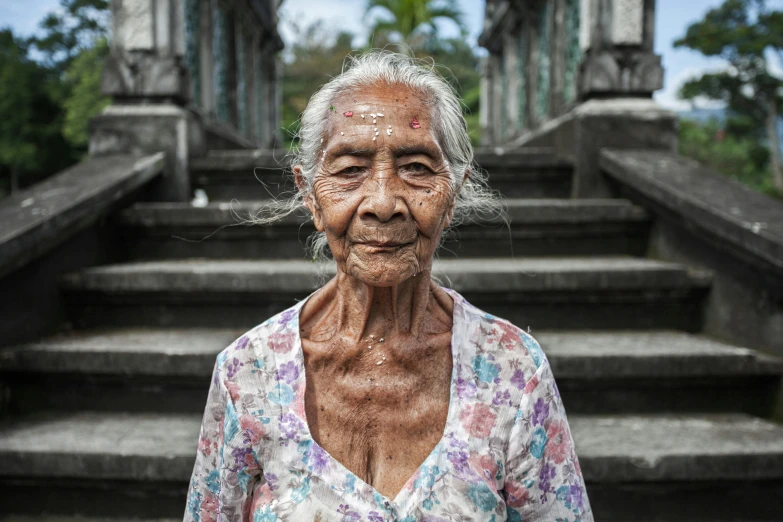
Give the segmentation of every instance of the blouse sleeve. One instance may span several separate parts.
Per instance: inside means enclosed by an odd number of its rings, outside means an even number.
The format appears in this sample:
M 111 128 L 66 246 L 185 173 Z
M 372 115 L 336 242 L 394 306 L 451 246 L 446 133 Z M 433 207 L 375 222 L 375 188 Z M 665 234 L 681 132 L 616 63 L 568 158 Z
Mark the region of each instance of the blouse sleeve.
M 249 520 L 249 512 L 253 488 L 262 473 L 252 446 L 252 434 L 243 429 L 231 396 L 221 376 L 218 363 L 214 370 L 201 426 L 196 459 L 188 491 L 184 522 L 216 522 L 220 513 L 220 520 L 239 521 Z
M 505 480 L 503 492 L 507 507 L 507 519 L 511 522 L 523 520 L 528 521 L 551 521 L 560 520 L 592 522 L 593 518 L 583 479 L 563 405 L 548 361 L 544 358 L 535 374 L 526 384 L 520 406 L 515 418 L 508 449 Z

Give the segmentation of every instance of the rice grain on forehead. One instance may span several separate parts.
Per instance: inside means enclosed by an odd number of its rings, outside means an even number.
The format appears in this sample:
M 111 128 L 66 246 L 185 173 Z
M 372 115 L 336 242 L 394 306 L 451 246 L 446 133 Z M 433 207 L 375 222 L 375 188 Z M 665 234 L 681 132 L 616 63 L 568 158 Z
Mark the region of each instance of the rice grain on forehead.
M 362 88 L 380 84 L 399 85 L 420 93 L 429 109 L 434 136 L 442 150 L 452 181 L 452 188 L 456 196 L 452 226 L 458 225 L 475 214 L 486 216 L 504 214 L 497 195 L 489 189 L 485 175 L 474 163 L 474 155 L 462 109 L 462 102 L 452 87 L 437 72 L 434 64 L 420 61 L 402 54 L 375 50 L 347 57 L 344 71 L 326 84 L 312 96 L 300 119 L 299 146 L 292 149 L 290 166 L 301 165 L 304 185 L 291 199 L 279 201 L 259 211 L 250 221 L 257 224 L 269 224 L 303 207 L 303 199 L 310 195 L 318 164 L 324 153 L 323 144 L 329 119 L 336 114 L 343 116 L 344 111 L 352 111 L 351 107 L 334 108 L 334 104 L 339 97 Z M 327 246 L 325 235 L 316 233 L 308 241 L 313 258 L 321 258 Z M 388 111 L 390 107 L 379 109 Z

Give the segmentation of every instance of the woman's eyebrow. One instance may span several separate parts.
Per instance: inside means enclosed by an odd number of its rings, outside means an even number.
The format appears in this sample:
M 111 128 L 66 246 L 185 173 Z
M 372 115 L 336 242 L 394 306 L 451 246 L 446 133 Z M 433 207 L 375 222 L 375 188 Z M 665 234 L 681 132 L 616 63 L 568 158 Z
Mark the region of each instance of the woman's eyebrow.
M 425 155 L 432 159 L 438 159 L 439 155 L 438 151 L 433 147 L 425 145 L 402 145 L 394 148 L 394 153 L 396 157 L 414 155 Z
M 328 151 L 328 155 L 333 157 L 346 156 L 368 157 L 374 155 L 376 151 L 374 148 L 358 148 L 351 144 L 336 145 L 334 148 Z

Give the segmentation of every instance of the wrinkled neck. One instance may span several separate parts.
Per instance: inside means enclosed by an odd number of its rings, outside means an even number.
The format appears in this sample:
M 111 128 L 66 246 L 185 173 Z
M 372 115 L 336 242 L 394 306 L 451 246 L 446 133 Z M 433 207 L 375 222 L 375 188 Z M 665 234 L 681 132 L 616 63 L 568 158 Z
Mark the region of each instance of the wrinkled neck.
M 423 333 L 432 333 L 451 327 L 451 299 L 432 282 L 429 269 L 392 287 L 375 287 L 341 271 L 320 290 L 308 299 L 300 314 L 300 326 L 303 336 L 313 341 L 327 341 L 337 336 L 358 343 L 373 336 L 377 339 L 384 337 L 392 338 L 397 336 L 418 338 Z
M 430 278 L 430 270 L 428 269 L 394 286 L 386 287 L 375 287 L 367 284 L 354 277 L 339 270 L 334 282 L 336 293 L 335 311 L 343 334 L 359 340 L 368 338 L 372 335 L 376 337 L 404 335 L 417 337 L 421 333 L 433 292 L 437 288 Z

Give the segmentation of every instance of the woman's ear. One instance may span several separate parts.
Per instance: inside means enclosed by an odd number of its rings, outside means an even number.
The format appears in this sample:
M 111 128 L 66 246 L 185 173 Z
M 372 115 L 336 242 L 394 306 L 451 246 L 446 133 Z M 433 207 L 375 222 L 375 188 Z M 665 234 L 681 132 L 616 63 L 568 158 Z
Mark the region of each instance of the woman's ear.
M 293 173 L 298 190 L 305 195 L 303 199 L 303 203 L 308 210 L 310 211 L 313 218 L 313 222 L 315 227 L 319 232 L 323 232 L 323 219 L 320 207 L 315 199 L 314 193 L 307 188 L 307 184 L 303 174 L 301 165 L 297 165 L 293 167 Z
M 300 192 L 305 192 L 306 188 L 306 182 L 303 175 L 302 170 L 302 166 L 303 165 L 299 164 L 294 166 L 292 170 L 294 175 L 295 181 L 297 187 Z
M 446 210 L 444 229 L 447 229 L 451 224 L 453 220 L 454 210 L 456 202 L 457 196 L 456 194 Z

